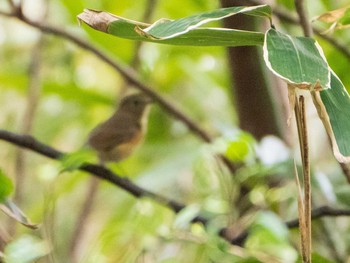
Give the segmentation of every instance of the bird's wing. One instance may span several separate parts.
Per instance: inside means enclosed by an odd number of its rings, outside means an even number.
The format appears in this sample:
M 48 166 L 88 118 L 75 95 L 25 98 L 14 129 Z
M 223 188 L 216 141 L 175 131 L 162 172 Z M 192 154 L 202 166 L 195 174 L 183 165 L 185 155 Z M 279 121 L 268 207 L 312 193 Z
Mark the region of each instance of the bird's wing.
M 90 145 L 97 150 L 102 151 L 108 151 L 113 149 L 117 145 L 125 143 L 131 141 L 136 135 L 138 131 L 138 127 L 123 126 L 119 126 L 118 129 L 105 123 L 93 129 L 88 140 L 89 145 Z

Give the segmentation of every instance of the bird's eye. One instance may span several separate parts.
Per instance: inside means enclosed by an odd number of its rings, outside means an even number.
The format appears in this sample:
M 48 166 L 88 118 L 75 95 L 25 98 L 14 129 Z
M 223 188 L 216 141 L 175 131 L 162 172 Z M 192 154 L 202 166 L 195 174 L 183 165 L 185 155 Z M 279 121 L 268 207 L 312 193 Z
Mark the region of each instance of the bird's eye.
M 137 100 L 134 100 L 133 103 L 134 106 L 137 106 L 141 103 Z

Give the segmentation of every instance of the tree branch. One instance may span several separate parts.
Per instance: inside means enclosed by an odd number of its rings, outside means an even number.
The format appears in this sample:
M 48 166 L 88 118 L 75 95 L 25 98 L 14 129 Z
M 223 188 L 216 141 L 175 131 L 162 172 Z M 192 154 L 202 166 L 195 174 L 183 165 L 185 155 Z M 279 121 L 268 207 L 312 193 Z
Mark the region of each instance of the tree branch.
M 312 220 L 314 220 L 322 218 L 327 216 L 331 217 L 350 216 L 350 210 L 348 209 L 339 209 L 333 208 L 329 206 L 320 206 L 322 207 L 314 208 L 312 211 L 311 216 Z M 231 244 L 239 246 L 243 246 L 244 242 L 248 238 L 249 234 L 249 229 L 243 231 L 237 236 L 230 241 Z M 299 227 L 299 219 L 297 218 L 289 221 L 286 221 L 285 224 L 289 229 Z M 224 231 L 228 229 L 226 229 L 221 230 Z
M 304 0 L 296 0 L 294 1 L 297 13 L 299 17 L 299 22 L 303 30 L 304 34 L 304 36 L 309 37 L 313 36 L 311 35 L 313 34 L 311 25 L 308 19 L 307 12 L 304 5 L 305 5 Z
M 8 12 L 0 10 L 0 15 L 6 17 L 13 17 L 14 16 L 13 13 Z
M 12 0 L 7 0 L 8 4 L 12 10 L 16 8 L 16 6 Z
M 312 29 L 315 34 L 326 41 L 340 51 L 346 58 L 350 60 L 350 50 L 347 45 L 344 44 L 340 42 L 331 36 L 322 34 L 322 30 L 315 26 L 312 26 Z M 299 23 L 298 18 L 295 17 L 284 11 L 280 9 L 275 7 L 273 10 L 273 14 L 277 17 L 285 22 L 292 24 L 298 25 Z M 263 2 L 258 0 L 249 0 L 248 2 L 252 4 L 257 5 L 263 4 Z
M 155 100 L 162 107 L 170 114 L 184 123 L 189 129 L 206 142 L 211 142 L 212 140 L 211 136 L 207 132 L 201 128 L 192 120 L 172 104 L 160 95 L 153 90 L 150 86 L 145 84 L 139 77 L 137 73 L 131 68 L 119 61 L 112 59 L 103 52 L 97 48 L 85 41 L 66 31 L 56 27 L 50 26 L 37 22 L 31 20 L 24 16 L 17 16 L 15 13 L 11 14 L 0 12 L 2 15 L 15 17 L 26 24 L 35 28 L 36 28 L 45 33 L 55 35 L 61 37 L 74 43 L 80 47 L 90 52 L 109 65 L 115 70 L 121 74 L 127 81 L 134 85 L 140 90 Z
M 171 103 L 156 92 L 150 86 L 145 84 L 139 77 L 137 73 L 131 68 L 119 61 L 112 59 L 100 50 L 87 42 L 64 30 L 33 21 L 24 16 L 21 12 L 13 13 L 8 13 L 0 11 L 0 15 L 16 18 L 28 25 L 38 29 L 43 32 L 61 37 L 74 43 L 78 46 L 90 52 L 109 65 L 116 71 L 120 73 L 127 81 L 152 98 L 166 111 L 175 118 L 184 123 L 186 127 L 194 133 L 194 134 L 205 142 L 210 143 L 214 140 L 213 139 L 210 134 L 200 127 L 197 123 L 187 116 Z M 235 165 L 223 155 L 218 155 L 219 158 L 232 174 L 236 171 Z
M 129 179 L 122 177 L 114 173 L 108 169 L 102 166 L 88 163 L 81 166 L 79 170 L 87 172 L 93 175 L 110 182 L 111 183 L 122 188 L 134 196 L 138 198 L 143 197 L 148 197 L 155 200 L 160 203 L 167 206 L 176 212 L 178 212 L 185 207 L 184 205 L 172 200 L 166 198 L 144 189 L 131 182 Z M 4 140 L 16 145 L 30 150 L 45 156 L 52 159 L 58 160 L 63 157 L 65 153 L 59 151 L 47 145 L 40 142 L 33 137 L 28 135 L 18 135 L 4 130 L 0 130 L 0 140 Z M 197 220 L 205 222 L 207 221 L 203 219 Z
M 94 177 L 90 177 L 88 184 L 88 187 L 84 197 L 80 212 L 75 223 L 74 230 L 72 233 L 72 237 L 70 242 L 69 257 L 72 263 L 78 262 L 85 243 L 84 239 L 90 216 L 93 212 L 99 190 L 100 180 Z M 138 40 L 135 44 L 133 52 L 133 56 L 131 60 L 130 66 L 136 70 L 138 70 L 140 63 L 140 50 L 144 42 Z M 141 21 L 147 22 L 152 15 L 155 9 L 155 5 L 157 0 L 147 0 L 145 4 L 145 8 L 143 17 Z M 130 89 L 127 81 L 122 87 L 121 91 L 122 93 Z
M 128 179 L 120 176 L 114 173 L 108 169 L 102 166 L 93 164 L 85 164 L 79 168 L 79 169 L 99 178 L 107 181 L 121 188 L 137 198 L 147 197 L 171 209 L 176 213 L 178 213 L 187 206 L 185 205 L 173 200 L 144 189 L 138 186 Z M 28 135 L 20 135 L 4 130 L 0 130 L 0 140 L 6 141 L 18 146 L 32 151 L 52 159 L 58 160 L 64 156 L 65 154 L 47 145 L 40 142 L 33 137 Z M 337 217 L 338 216 L 350 216 L 350 210 L 342 209 L 337 209 L 327 206 L 321 206 L 323 207 L 316 208 L 312 210 L 312 220 L 327 216 Z M 220 236 L 233 245 L 243 246 L 244 242 L 249 235 L 249 228 L 241 232 L 238 236 L 234 237 L 229 235 L 229 228 L 223 228 L 218 231 Z M 207 226 L 209 220 L 201 216 L 196 216 L 191 220 L 192 224 L 197 222 Z M 298 227 L 299 223 L 298 219 L 285 222 L 285 223 L 288 228 Z

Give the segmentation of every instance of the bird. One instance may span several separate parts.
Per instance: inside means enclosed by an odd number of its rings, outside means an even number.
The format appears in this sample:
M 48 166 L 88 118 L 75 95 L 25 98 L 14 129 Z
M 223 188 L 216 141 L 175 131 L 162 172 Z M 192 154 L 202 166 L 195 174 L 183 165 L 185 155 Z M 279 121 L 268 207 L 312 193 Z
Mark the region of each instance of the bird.
M 122 98 L 117 109 L 111 117 L 93 129 L 89 135 L 87 143 L 91 148 L 97 152 L 100 162 L 102 165 L 108 162 L 118 162 L 130 156 L 135 149 L 143 140 L 146 133 L 150 105 L 153 100 L 148 96 L 142 93 L 138 93 L 129 95 Z

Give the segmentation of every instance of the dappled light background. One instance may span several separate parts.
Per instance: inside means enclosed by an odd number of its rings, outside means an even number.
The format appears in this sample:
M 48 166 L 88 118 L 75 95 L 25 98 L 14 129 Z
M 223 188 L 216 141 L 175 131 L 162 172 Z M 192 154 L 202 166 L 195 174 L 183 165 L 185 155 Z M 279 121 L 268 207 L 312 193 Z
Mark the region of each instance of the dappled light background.
M 242 262 L 250 258 L 259 262 L 294 262 L 298 257 L 299 242 L 297 230 L 288 230 L 283 222 L 297 218 L 297 192 L 293 171 L 293 157 L 299 165 L 299 152 L 294 123 L 279 134 L 264 134 L 262 139 L 241 130 L 230 68 L 227 49 L 222 47 L 196 47 L 161 45 L 120 39 L 94 30 L 85 25 L 79 26 L 76 17 L 85 8 L 102 10 L 134 20 L 152 22 L 164 17 L 174 19 L 222 7 L 220 1 L 200 0 L 176 1 L 144 0 L 140 1 L 42 0 L 23 0 L 23 14 L 34 20 L 66 30 L 96 46 L 115 60 L 127 64 L 136 70 L 141 79 L 216 138 L 212 144 L 205 143 L 190 131 L 183 123 L 167 113 L 156 102 L 152 107 L 145 141 L 128 160 L 108 166 L 116 173 L 129 178 L 142 187 L 188 205 L 179 215 L 149 198 L 137 199 L 118 187 L 102 181 L 94 201 L 91 213 L 87 216 L 83 235 L 73 252 L 71 242 L 82 205 L 86 197 L 90 175 L 79 171 L 63 172 L 61 164 L 29 152 L 23 152 L 9 144 L 1 141 L 0 166 L 16 184 L 18 191 L 13 197 L 17 204 L 33 222 L 41 224 L 39 230 L 30 230 L 0 214 L 1 229 L 9 236 L 8 244 L 2 246 L 9 258 L 16 256 L 21 248 L 39 262 Z M 15 19 L 0 16 L 0 128 L 19 133 L 29 133 L 42 142 L 65 152 L 76 152 L 84 146 L 89 133 L 96 125 L 110 116 L 127 90 L 133 88 L 123 77 L 93 54 L 60 37 L 45 34 Z M 334 160 L 327 137 L 310 98 L 307 102 L 312 166 L 313 206 L 318 207 L 325 205 L 347 208 L 350 204 L 348 185 L 338 163 Z M 324 257 L 340 262 L 350 253 L 348 217 L 322 219 L 314 222 L 314 250 Z M 323 39 L 317 37 L 331 66 L 341 79 L 346 87 L 350 88 L 349 59 Z M 232 227 L 232 238 L 249 226 L 253 227 L 244 247 L 231 246 L 215 234 L 217 230 L 227 226 Z M 286 98 L 276 93 L 276 89 L 287 89 L 286 85 L 278 82 L 266 73 L 275 94 L 275 115 L 283 122 L 278 124 L 286 127 Z M 307 1 L 310 17 L 345 5 L 347 1 Z M 239 167 L 233 177 L 214 155 L 222 152 Z M 283 19 L 274 18 L 276 26 L 289 34 L 302 35 L 301 27 L 284 23 Z M 292 0 L 268 1 L 272 6 L 290 13 L 295 13 Z M 332 35 L 343 43 L 350 43 L 350 30 L 341 30 Z M 199 223 L 192 224 L 191 219 L 201 213 L 211 220 L 206 229 Z M 0 10 L 9 10 L 6 0 L 0 2 Z M 219 21 L 210 26 L 223 26 Z

